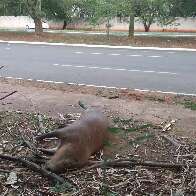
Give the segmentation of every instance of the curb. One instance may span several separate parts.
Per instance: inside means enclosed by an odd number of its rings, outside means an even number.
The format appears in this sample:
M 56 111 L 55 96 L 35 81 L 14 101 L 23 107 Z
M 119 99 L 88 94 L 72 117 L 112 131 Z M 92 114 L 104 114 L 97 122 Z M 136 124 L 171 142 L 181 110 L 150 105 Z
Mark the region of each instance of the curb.
M 143 47 L 125 46 L 118 46 L 104 45 L 100 45 L 82 44 L 75 44 L 57 43 L 40 42 L 36 42 L 18 41 L 6 41 L 0 40 L 0 43 L 17 44 L 23 44 L 36 45 L 40 45 L 57 46 L 64 46 L 79 47 L 96 48 L 101 48 L 118 49 L 124 49 L 141 50 L 150 50 L 167 51 L 183 51 L 192 52 L 196 52 L 196 49 L 184 48 L 170 48 L 152 47 Z

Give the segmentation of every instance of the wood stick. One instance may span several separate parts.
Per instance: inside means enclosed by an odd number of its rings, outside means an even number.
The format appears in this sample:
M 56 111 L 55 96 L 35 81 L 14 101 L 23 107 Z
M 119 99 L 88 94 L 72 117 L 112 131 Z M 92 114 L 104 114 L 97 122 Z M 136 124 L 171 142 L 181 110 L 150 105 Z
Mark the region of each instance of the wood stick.
M 0 69 L 4 68 L 4 66 L 0 66 Z
M 147 161 L 139 161 L 128 159 L 118 159 L 120 160 L 116 160 L 104 161 L 106 162 L 101 161 L 93 165 L 78 171 L 79 172 L 87 170 L 89 170 L 105 166 L 107 168 L 130 168 L 136 166 L 141 166 L 155 168 L 173 169 L 177 169 L 179 170 L 187 167 L 187 165 L 183 164 L 170 163 L 166 162 Z M 196 165 L 189 165 L 190 168 L 196 168 Z
M 14 162 L 20 163 L 24 166 L 31 170 L 39 173 L 43 176 L 48 178 L 48 179 L 56 182 L 63 183 L 61 184 L 65 183 L 64 179 L 57 175 L 45 169 L 34 163 L 18 157 L 15 157 L 7 155 L 0 154 L 0 159 L 2 159 Z
M 179 143 L 178 142 L 176 139 L 172 138 L 167 135 L 162 135 L 162 136 L 165 140 L 170 142 L 172 144 L 177 148 L 178 148 L 182 145 Z
M 1 98 L 0 99 L 1 100 L 3 100 L 12 95 L 18 92 L 16 91 L 14 91 L 10 93 Z
M 0 169 L 0 173 L 10 173 L 10 171 L 8 170 Z

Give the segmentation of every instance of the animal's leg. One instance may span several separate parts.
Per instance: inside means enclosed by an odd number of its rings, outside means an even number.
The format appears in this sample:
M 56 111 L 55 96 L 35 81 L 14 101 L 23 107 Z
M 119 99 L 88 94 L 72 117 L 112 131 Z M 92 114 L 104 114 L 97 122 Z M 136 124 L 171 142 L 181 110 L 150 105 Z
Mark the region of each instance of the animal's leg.
M 41 148 L 37 149 L 39 150 L 45 154 L 50 155 L 51 156 L 55 154 L 58 148 L 57 146 L 56 148 L 50 149 Z
M 62 136 L 65 131 L 66 133 L 66 129 L 68 128 L 64 127 L 66 128 L 59 129 L 48 133 L 44 134 L 41 135 L 36 137 L 36 140 L 40 141 L 47 138 L 55 138 L 55 137 L 60 139 Z

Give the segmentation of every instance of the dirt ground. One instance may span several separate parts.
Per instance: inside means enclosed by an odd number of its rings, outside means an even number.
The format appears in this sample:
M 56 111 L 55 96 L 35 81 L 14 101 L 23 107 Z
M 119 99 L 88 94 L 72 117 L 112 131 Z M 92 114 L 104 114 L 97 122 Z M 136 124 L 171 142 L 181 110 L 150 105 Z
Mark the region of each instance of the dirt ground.
M 194 37 L 180 37 L 176 38 L 172 37 L 155 37 L 137 36 L 136 35 L 134 39 L 130 39 L 126 36 L 110 36 L 110 40 L 107 40 L 107 37 L 103 35 L 83 35 L 73 34 L 75 35 L 67 34 L 61 34 L 45 33 L 44 32 L 42 36 L 35 36 L 34 33 L 18 32 L 0 32 L 0 40 L 16 41 L 35 41 L 52 42 L 73 43 L 97 44 L 119 45 L 143 46 L 154 47 L 164 47 L 168 48 L 172 47 L 189 48 L 196 48 L 196 38 Z
M 63 86 L 48 84 L 7 80 L 0 79 L 0 99 L 11 92 L 18 91 L 10 96 L 0 101 L 0 152 L 8 155 L 27 157 L 32 156 L 32 152 L 21 142 L 21 134 L 33 142 L 32 138 L 40 132 L 40 125 L 38 119 L 38 115 L 42 116 L 44 126 L 46 131 L 55 128 L 63 126 L 70 120 L 75 120 L 82 111 L 78 104 L 79 99 L 90 106 L 100 107 L 104 110 L 110 122 L 110 131 L 112 135 L 112 139 L 105 144 L 104 151 L 91 158 L 92 160 L 115 159 L 121 158 L 132 159 L 136 161 L 154 161 L 184 164 L 188 166 L 180 170 L 171 170 L 160 168 L 151 168 L 142 166 L 123 168 L 112 168 L 108 169 L 100 168 L 83 171 L 68 171 L 60 175 L 69 179 L 74 184 L 73 188 L 69 183 L 62 185 L 54 184 L 39 175 L 39 174 L 26 169 L 20 165 L 0 159 L 0 192 L 4 195 L 59 195 L 63 193 L 66 195 L 195 195 L 196 191 L 196 180 L 195 175 L 196 169 L 190 167 L 190 164 L 195 164 L 195 155 L 196 145 L 195 141 L 196 121 L 196 111 L 185 107 L 183 101 L 191 100 L 192 103 L 196 103 L 195 98 L 148 93 L 141 93 L 130 91 L 123 91 L 99 89 L 74 86 Z M 15 176 L 15 181 L 10 182 L 9 178 L 11 170 Z M 164 138 L 164 135 L 171 137 L 173 142 Z M 168 130 L 164 131 L 162 130 L 171 122 Z M 50 144 L 42 144 L 47 146 Z

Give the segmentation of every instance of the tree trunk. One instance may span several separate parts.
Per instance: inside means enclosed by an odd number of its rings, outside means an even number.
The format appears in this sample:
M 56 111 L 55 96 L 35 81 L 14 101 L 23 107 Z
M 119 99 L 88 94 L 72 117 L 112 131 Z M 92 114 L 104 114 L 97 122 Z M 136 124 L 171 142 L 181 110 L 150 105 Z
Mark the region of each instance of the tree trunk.
M 41 35 L 43 32 L 43 30 L 41 18 L 36 18 L 34 19 L 35 27 L 35 34 L 37 35 Z
M 151 25 L 149 24 L 144 23 L 145 32 L 149 32 L 150 28 Z
M 107 19 L 106 29 L 107 33 L 107 39 L 110 40 L 110 21 L 111 20 Z
M 67 27 L 67 22 L 68 21 L 64 20 L 63 29 L 64 31 Z
M 129 33 L 128 37 L 133 38 L 134 38 L 134 17 L 135 19 L 134 14 L 133 12 L 130 16 L 129 25 Z

